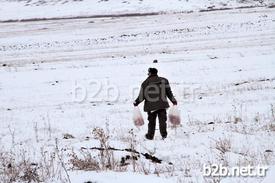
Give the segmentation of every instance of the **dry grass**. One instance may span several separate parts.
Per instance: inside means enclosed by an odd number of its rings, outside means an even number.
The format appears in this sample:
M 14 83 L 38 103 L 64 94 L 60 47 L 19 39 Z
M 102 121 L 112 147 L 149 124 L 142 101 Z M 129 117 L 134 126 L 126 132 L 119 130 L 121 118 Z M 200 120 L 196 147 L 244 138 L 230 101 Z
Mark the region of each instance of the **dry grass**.
M 96 158 L 91 155 L 92 154 L 87 152 L 81 151 L 81 153 L 82 157 L 81 157 L 74 152 L 73 152 L 70 154 L 71 158 L 69 161 L 70 164 L 71 162 L 72 168 L 73 170 L 77 169 L 78 170 L 93 171 L 100 170 L 99 162 L 96 159 Z
M 56 151 L 50 153 L 46 151 L 41 152 L 41 159 L 37 160 L 32 159 L 26 155 L 25 150 L 21 150 L 19 154 L 16 154 L 11 151 L 7 152 L 3 151 L 0 152 L 0 182 L 2 183 L 23 182 L 21 183 L 28 182 L 46 182 L 52 180 L 63 182 L 71 182 L 68 178 L 64 173 L 63 169 L 59 160 L 56 155 Z
M 226 138 L 222 139 L 218 139 L 220 140 L 216 141 L 216 145 L 215 148 L 221 152 L 221 153 L 225 154 L 226 152 L 230 152 L 231 150 L 231 143 L 230 139 Z

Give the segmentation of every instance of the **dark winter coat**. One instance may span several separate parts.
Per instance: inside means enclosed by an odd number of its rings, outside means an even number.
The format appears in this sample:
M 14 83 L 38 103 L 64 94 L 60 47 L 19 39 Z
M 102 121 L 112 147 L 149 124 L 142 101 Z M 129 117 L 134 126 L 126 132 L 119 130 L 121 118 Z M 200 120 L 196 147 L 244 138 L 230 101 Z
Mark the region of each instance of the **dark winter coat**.
M 137 105 L 143 101 L 144 100 L 145 100 L 144 109 L 145 112 L 148 112 L 157 110 L 161 109 L 165 109 L 169 107 L 169 104 L 167 98 L 168 97 L 172 103 L 176 104 L 177 102 L 173 95 L 173 94 L 170 87 L 169 82 L 166 78 L 160 77 L 156 75 L 151 75 L 142 83 L 139 95 L 137 99 L 135 101 L 135 105 Z

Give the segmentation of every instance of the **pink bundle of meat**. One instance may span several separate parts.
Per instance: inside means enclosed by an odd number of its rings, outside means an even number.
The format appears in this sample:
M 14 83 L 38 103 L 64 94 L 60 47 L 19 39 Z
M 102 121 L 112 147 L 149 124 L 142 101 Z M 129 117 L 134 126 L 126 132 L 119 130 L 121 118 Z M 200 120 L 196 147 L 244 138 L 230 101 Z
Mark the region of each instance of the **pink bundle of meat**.
M 179 125 L 181 122 L 180 115 L 180 111 L 176 105 L 175 105 L 171 107 L 170 108 L 168 115 L 169 120 L 172 125 Z
M 140 126 L 144 125 L 144 122 L 143 117 L 141 113 L 141 112 L 137 106 L 135 108 L 134 106 L 133 115 L 133 119 L 135 126 L 139 127 Z

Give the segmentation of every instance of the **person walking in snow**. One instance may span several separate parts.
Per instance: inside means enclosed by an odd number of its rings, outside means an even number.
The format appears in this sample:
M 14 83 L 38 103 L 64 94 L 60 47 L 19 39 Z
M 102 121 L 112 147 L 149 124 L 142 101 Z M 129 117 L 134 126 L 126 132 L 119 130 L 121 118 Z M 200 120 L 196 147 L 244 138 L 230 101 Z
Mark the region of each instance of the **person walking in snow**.
M 174 104 L 172 105 L 177 105 L 177 101 L 174 96 L 172 92 L 170 87 L 169 82 L 166 78 L 160 77 L 158 75 L 158 70 L 155 68 L 149 68 L 148 71 L 148 78 L 142 83 L 139 95 L 135 101 L 133 102 L 134 106 L 138 106 L 141 102 L 145 101 L 144 107 L 144 111 L 147 112 L 148 116 L 148 131 L 146 135 L 145 134 L 146 139 L 151 140 L 153 140 L 155 132 L 156 120 L 157 116 L 159 120 L 159 124 L 160 134 L 164 140 L 167 136 L 167 126 L 166 122 L 167 120 L 167 116 L 166 109 L 169 108 L 169 104 L 167 98 L 168 96 L 169 100 Z

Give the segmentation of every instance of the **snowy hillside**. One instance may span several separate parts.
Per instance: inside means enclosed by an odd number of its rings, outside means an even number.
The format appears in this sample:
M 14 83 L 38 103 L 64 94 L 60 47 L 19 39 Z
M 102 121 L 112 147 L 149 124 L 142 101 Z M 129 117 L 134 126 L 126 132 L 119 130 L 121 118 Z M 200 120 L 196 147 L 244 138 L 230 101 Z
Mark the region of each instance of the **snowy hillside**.
M 275 10 L 271 5 L 273 1 L 246 1 L 242 3 L 235 1 L 163 1 L 157 4 L 155 0 L 131 1 L 33 1 L 11 1 L 1 0 L 0 6 L 0 83 L 0 182 L 71 182 L 75 183 L 102 182 L 131 182 L 236 183 L 274 183 L 275 147 Z M 140 85 L 147 76 L 147 67 L 155 67 L 159 69 L 159 75 L 168 78 L 177 99 L 181 111 L 182 125 L 176 128 L 168 125 L 168 138 L 162 141 L 157 127 L 155 140 L 151 141 L 145 140 L 144 135 L 147 129 L 147 123 L 140 128 L 135 127 L 132 121 L 133 100 L 137 96 Z M 231 168 L 237 166 L 268 166 L 267 177 L 203 177 L 203 165 L 209 165 L 215 163 Z M 168 11 L 164 14 L 132 16 L 71 19 L 58 19 L 64 17 L 89 16 L 107 14 L 148 13 Z M 210 7 L 239 7 L 252 5 L 257 7 L 251 8 L 243 8 L 214 11 L 198 11 Z M 44 21 L 2 22 L 6 20 L 29 19 L 58 18 Z M 143 112 L 143 118 L 147 119 L 147 114 Z M 158 63 L 152 63 L 156 58 Z

